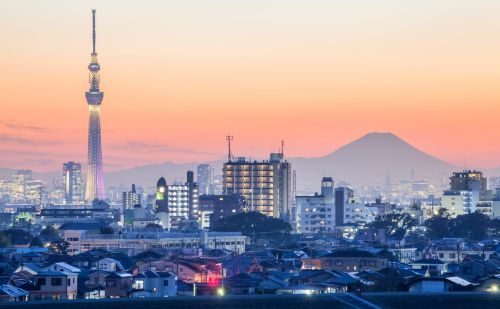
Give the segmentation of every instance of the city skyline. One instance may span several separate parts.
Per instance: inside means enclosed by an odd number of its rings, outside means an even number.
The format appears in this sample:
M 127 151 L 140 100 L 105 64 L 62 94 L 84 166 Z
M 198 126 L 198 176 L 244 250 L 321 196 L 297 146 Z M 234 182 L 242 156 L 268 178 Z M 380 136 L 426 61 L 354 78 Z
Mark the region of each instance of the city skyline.
M 61 163 L 70 160 L 85 163 L 87 126 L 81 92 L 84 86 L 88 44 L 88 13 L 93 6 L 99 10 L 103 20 L 100 26 L 101 48 L 106 51 L 100 60 L 106 68 L 104 88 L 107 94 L 107 106 L 103 116 L 103 151 L 106 157 L 106 172 L 156 162 L 204 162 L 223 158 L 226 150 L 224 136 L 229 133 L 237 137 L 238 153 L 264 158 L 284 139 L 287 157 L 322 156 L 370 131 L 391 131 L 428 153 L 459 166 L 490 168 L 500 166 L 500 145 L 495 143 L 496 119 L 499 109 L 500 94 L 495 90 L 500 78 L 500 63 L 495 61 L 500 47 L 491 39 L 500 28 L 500 23 L 492 12 L 500 5 L 487 0 L 479 7 L 463 1 L 447 1 L 450 11 L 426 1 L 412 7 L 383 0 L 379 5 L 364 3 L 366 11 L 352 4 L 318 2 L 306 7 L 294 3 L 286 7 L 279 1 L 267 6 L 262 2 L 244 5 L 221 2 L 218 8 L 195 2 L 198 6 L 152 2 L 152 7 L 124 5 L 114 10 L 114 2 L 96 5 L 80 2 L 68 7 L 55 0 L 45 7 L 33 1 L 29 7 L 13 1 L 7 4 L 8 15 L 0 25 L 17 24 L 7 35 L 8 45 L 1 51 L 8 60 L 1 82 L 6 85 L 4 99 L 10 105 L 0 117 L 0 166 L 45 171 L 59 170 Z M 238 115 L 247 115 L 260 121 L 259 128 L 247 126 Z

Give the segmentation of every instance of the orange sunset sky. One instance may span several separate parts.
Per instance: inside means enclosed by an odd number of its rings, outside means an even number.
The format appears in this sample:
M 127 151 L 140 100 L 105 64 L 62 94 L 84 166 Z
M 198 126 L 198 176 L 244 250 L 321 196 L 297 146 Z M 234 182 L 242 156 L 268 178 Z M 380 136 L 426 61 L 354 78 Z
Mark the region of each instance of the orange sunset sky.
M 454 164 L 486 168 L 500 165 L 500 0 L 338 1 L 334 0 L 168 1 L 42 1 L 3 0 L 2 5 L 0 56 L 2 60 L 0 131 L 0 166 L 45 171 L 61 169 L 64 160 L 86 162 L 87 142 L 87 105 L 85 99 L 91 48 L 91 8 L 97 9 L 97 50 L 101 67 L 101 88 L 105 94 L 101 112 L 104 165 L 106 171 L 165 161 L 197 162 L 223 158 L 226 152 L 225 135 L 234 135 L 234 153 L 259 158 L 276 149 L 284 138 L 286 156 L 322 156 L 370 131 L 390 131 L 422 150 Z

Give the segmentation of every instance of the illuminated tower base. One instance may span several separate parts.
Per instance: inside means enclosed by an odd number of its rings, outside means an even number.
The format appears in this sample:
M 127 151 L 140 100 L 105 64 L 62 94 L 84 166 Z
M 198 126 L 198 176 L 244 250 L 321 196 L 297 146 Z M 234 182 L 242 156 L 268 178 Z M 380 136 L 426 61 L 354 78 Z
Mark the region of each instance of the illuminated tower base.
M 89 105 L 89 121 L 88 144 L 88 166 L 87 173 L 86 196 L 86 200 L 91 201 L 97 198 L 98 199 L 105 199 L 102 155 L 101 140 L 100 115 L 100 105 Z

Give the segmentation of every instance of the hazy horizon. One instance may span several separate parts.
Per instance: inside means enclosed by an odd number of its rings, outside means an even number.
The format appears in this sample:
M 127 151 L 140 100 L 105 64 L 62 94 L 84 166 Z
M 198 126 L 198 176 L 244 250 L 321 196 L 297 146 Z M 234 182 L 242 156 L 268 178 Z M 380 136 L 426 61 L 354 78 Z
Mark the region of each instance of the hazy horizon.
M 97 9 L 97 50 L 101 67 L 101 88 L 105 93 L 101 111 L 104 166 L 107 172 L 162 162 L 204 162 L 224 158 L 226 152 L 225 135 L 234 135 L 235 153 L 264 159 L 284 141 L 287 157 L 321 157 L 370 132 L 391 132 L 422 151 L 458 166 L 493 168 L 500 167 L 500 145 L 497 141 L 500 94 L 497 90 L 500 79 L 500 44 L 495 38 L 500 31 L 500 21 L 496 16 L 500 6 L 498 1 L 419 1 L 411 4 L 398 1 L 355 1 L 347 3 L 336 1 L 187 1 L 179 2 L 149 1 L 138 3 L 131 1 L 4 1 L 5 16 L 0 21 L 0 27 L 7 29 L 0 52 L 5 62 L 0 82 L 4 85 L 2 100 L 3 112 L 0 116 L 0 166 L 45 171 L 60 170 L 63 161 L 73 160 L 86 164 L 88 115 L 84 92 L 88 87 L 88 66 L 91 49 L 91 8 Z

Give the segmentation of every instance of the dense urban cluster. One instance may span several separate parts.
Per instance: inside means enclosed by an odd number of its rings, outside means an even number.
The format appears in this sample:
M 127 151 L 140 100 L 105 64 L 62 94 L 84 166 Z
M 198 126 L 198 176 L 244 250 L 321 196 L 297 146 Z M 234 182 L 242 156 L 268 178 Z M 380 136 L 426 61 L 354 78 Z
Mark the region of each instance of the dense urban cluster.
M 90 203 L 85 200 L 80 164 L 70 161 L 63 165 L 61 186 L 56 181 L 50 190 L 28 170 L 17 171 L 11 179 L 0 182 L 1 202 L 0 227 L 0 299 L 4 301 L 149 297 L 161 297 L 213 295 L 286 294 L 317 294 L 347 292 L 396 291 L 417 292 L 498 291 L 500 283 L 500 197 L 498 189 L 490 187 L 480 171 L 464 171 L 451 174 L 449 185 L 441 195 L 423 190 L 422 181 L 412 184 L 404 196 L 388 184 L 372 199 L 361 197 L 347 184 L 336 185 L 332 177 L 323 177 L 315 194 L 296 194 L 293 167 L 281 153 L 272 153 L 268 161 L 255 161 L 230 157 L 223 166 L 220 187 L 215 179 L 213 166 L 200 164 L 195 173 L 187 170 L 185 182 L 168 184 L 164 176 L 157 180 L 155 187 L 146 189 L 133 185 L 131 190 L 116 193 L 116 188 L 108 190 L 106 200 L 95 199 Z

